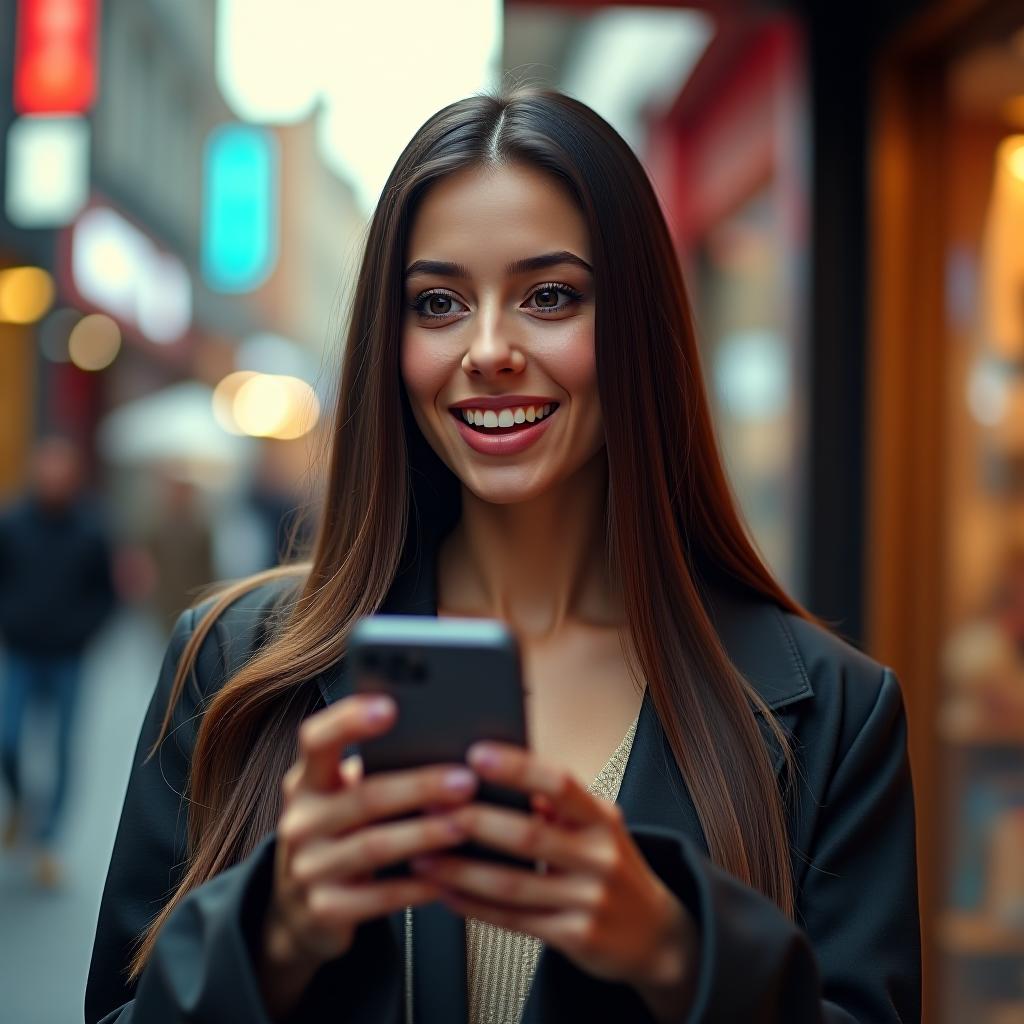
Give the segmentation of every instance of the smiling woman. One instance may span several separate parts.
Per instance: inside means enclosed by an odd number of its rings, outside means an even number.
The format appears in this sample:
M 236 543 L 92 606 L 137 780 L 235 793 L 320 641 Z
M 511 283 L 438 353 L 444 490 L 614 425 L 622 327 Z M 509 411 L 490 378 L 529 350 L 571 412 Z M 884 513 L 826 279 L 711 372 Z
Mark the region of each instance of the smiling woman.
M 912 799 L 900 689 L 891 673 L 835 639 L 781 590 L 754 550 L 732 500 L 715 443 L 683 281 L 660 206 L 640 163 L 610 126 L 582 103 L 553 91 L 520 89 L 451 103 L 423 124 L 397 162 L 372 220 L 348 334 L 319 532 L 308 564 L 275 570 L 233 586 L 180 618 L 145 722 L 104 894 L 87 996 L 87 1020 L 398 1021 L 668 1021 L 893 1022 L 919 1019 L 919 950 Z M 348 637 L 358 617 L 379 612 L 502 618 L 517 631 L 524 656 L 531 749 L 478 744 L 464 764 L 363 777 L 344 749 L 392 727 L 395 705 L 350 695 L 343 665 Z M 531 813 L 494 808 L 472 799 L 480 780 L 528 793 Z M 468 838 L 547 868 L 542 873 L 453 855 Z M 377 868 L 412 860 L 411 878 L 376 877 Z

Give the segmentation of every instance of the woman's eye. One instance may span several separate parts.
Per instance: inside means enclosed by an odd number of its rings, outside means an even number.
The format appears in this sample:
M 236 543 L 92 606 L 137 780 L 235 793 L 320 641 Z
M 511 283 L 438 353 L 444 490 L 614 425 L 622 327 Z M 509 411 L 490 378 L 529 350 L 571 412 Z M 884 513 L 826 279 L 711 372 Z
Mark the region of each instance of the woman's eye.
M 442 319 L 446 318 L 456 311 L 451 308 L 452 304 L 461 305 L 453 296 L 445 292 L 425 292 L 416 297 L 410 305 L 411 309 L 427 319 Z
M 554 311 L 561 311 L 583 298 L 582 293 L 568 285 L 551 283 L 544 285 L 537 289 L 531 294 L 530 298 L 536 301 L 537 305 L 531 308 Z M 564 295 L 568 301 L 560 303 L 558 298 Z

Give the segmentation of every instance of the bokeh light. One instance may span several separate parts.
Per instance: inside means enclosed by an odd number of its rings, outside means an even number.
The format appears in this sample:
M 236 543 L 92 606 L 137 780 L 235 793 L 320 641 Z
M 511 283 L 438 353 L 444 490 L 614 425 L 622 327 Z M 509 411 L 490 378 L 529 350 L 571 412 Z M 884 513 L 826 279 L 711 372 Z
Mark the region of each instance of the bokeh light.
M 40 228 L 59 227 L 70 223 L 87 202 L 89 189 L 90 131 L 88 119 L 81 117 L 27 116 L 16 119 L 8 128 L 6 152 L 6 182 L 4 202 L 7 219 L 14 225 L 23 228 Z
M 226 431 L 233 434 L 241 435 L 246 433 L 236 421 L 233 410 L 235 398 L 242 386 L 251 379 L 257 376 L 257 372 L 244 370 L 231 373 L 226 376 L 219 382 L 214 390 L 212 398 L 213 413 L 218 424 Z
M 26 266 L 0 271 L 0 321 L 19 324 L 27 324 L 36 322 L 48 311 L 54 299 L 55 289 L 52 277 L 42 268 Z
M 238 388 L 232 403 L 232 417 L 238 429 L 251 436 L 288 440 L 301 438 L 314 427 L 319 417 L 319 403 L 310 385 L 301 379 L 284 375 L 252 374 Z
M 111 317 L 97 313 L 85 316 L 72 329 L 68 342 L 68 349 L 71 362 L 80 369 L 94 372 L 104 369 L 113 363 L 121 347 L 121 333 L 117 324 Z
M 86 302 L 116 315 L 122 323 L 136 327 L 151 340 L 162 344 L 173 342 L 184 336 L 192 321 L 192 285 L 188 272 L 178 257 L 156 245 L 149 236 L 115 209 L 95 205 L 80 217 L 73 228 L 71 239 L 71 271 L 76 288 Z
M 1012 175 L 1020 181 L 1024 182 L 1024 135 L 1013 135 L 1003 141 L 1002 148 L 1006 162 Z

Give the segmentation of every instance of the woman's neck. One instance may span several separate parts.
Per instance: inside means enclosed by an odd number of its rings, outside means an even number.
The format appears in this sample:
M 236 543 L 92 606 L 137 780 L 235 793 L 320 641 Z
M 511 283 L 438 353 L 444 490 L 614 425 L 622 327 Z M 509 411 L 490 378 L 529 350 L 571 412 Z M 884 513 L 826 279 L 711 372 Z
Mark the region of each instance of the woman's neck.
M 501 618 L 526 637 L 541 639 L 556 633 L 570 621 L 606 626 L 620 626 L 624 620 L 620 594 L 610 578 L 607 563 L 607 462 L 602 451 L 567 482 L 527 502 L 501 505 L 485 502 L 463 488 L 462 518 L 442 544 L 439 559 L 439 607 L 447 613 Z

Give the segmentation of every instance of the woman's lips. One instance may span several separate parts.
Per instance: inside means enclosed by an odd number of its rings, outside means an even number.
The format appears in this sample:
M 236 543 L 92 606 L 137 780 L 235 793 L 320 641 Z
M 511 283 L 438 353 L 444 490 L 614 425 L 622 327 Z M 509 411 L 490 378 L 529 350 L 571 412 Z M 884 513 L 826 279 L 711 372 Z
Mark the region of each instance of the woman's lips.
M 510 455 L 517 454 L 532 445 L 545 433 L 549 424 L 559 410 L 557 406 L 544 418 L 533 423 L 524 423 L 502 433 L 484 433 L 473 428 L 456 412 L 452 413 L 458 430 L 464 441 L 477 452 L 488 455 Z

